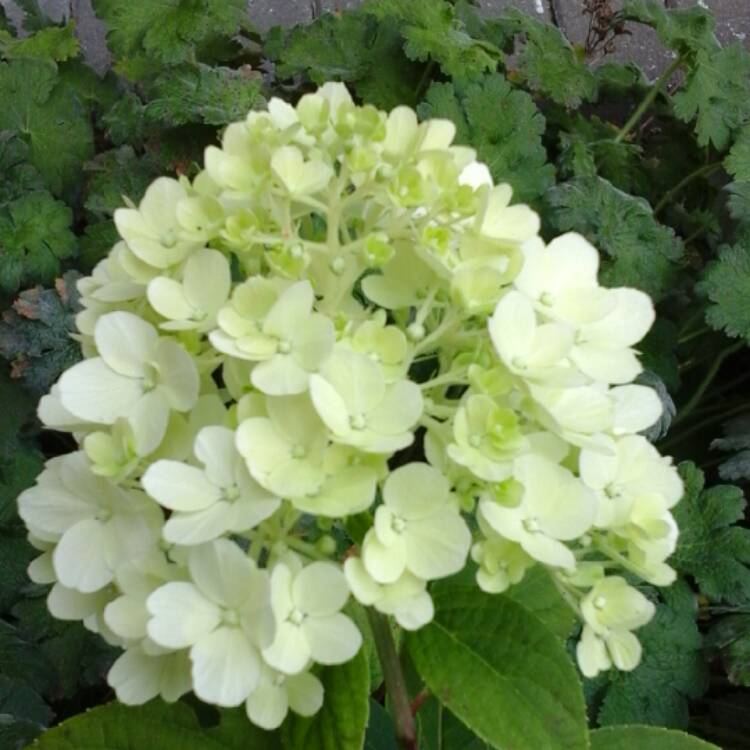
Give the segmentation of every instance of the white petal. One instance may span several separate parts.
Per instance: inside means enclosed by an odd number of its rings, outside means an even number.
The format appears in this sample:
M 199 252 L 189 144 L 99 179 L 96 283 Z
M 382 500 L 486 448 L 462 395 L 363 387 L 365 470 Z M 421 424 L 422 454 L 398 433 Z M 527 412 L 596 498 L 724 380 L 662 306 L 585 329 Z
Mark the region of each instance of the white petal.
M 312 287 L 309 281 L 301 281 L 292 285 L 285 290 L 275 303 L 264 320 L 263 329 L 264 333 L 271 335 L 283 340 L 291 340 L 297 332 L 297 328 L 309 318 L 313 307 L 314 295 Z
M 421 520 L 408 522 L 404 535 L 407 551 L 406 563 L 409 570 L 417 576 L 426 580 L 445 577 L 461 570 L 465 564 L 471 543 L 471 534 L 466 524 L 458 513 L 449 508 L 443 512 Z
M 111 425 L 117 418 L 128 415 L 142 395 L 142 387 L 140 381 L 117 373 L 108 367 L 103 359 L 97 357 L 80 362 L 64 372 L 59 381 L 61 403 L 64 408 L 79 419 Z
M 84 593 L 96 591 L 110 583 L 113 577 L 113 572 L 108 563 L 109 546 L 112 540 L 104 524 L 92 519 L 81 521 L 64 533 L 53 554 L 54 567 L 59 581 L 67 587 L 76 589 Z
M 383 496 L 385 504 L 399 516 L 405 519 L 419 519 L 433 514 L 449 499 L 450 483 L 442 473 L 425 463 L 413 462 L 397 468 L 387 478 L 383 486 Z
M 126 639 L 141 639 L 147 636 L 147 623 L 149 615 L 143 602 L 128 596 L 120 596 L 105 607 L 104 614 L 104 620 L 108 627 L 117 635 Z
M 195 439 L 194 450 L 196 457 L 205 465 L 205 474 L 214 485 L 221 487 L 229 487 L 235 482 L 235 465 L 238 459 L 235 447 L 235 434 L 232 430 L 218 426 L 208 426 L 200 430 Z
M 401 538 L 396 539 L 392 545 L 384 546 L 370 530 L 366 535 L 363 544 L 362 558 L 367 571 L 378 583 L 392 583 L 400 577 L 406 567 L 406 546 Z
M 283 687 L 269 681 L 261 684 L 248 696 L 246 703 L 246 711 L 249 719 L 256 725 L 266 730 L 271 731 L 279 727 L 288 713 L 288 701 L 286 691 Z
M 627 385 L 614 388 L 609 392 L 614 404 L 614 419 L 613 430 L 616 434 L 635 433 L 646 429 L 655 423 L 662 413 L 663 406 L 656 392 L 650 387 L 638 385 Z
M 314 562 L 307 566 L 295 577 L 292 587 L 292 597 L 297 608 L 304 613 L 316 616 L 330 615 L 340 610 L 348 600 L 349 590 L 343 574 L 339 568 L 331 563 L 321 562 Z
M 179 462 L 167 460 L 160 460 L 150 466 L 141 479 L 141 483 L 146 492 L 164 507 L 179 511 L 198 511 L 209 507 L 219 500 L 221 494 L 219 489 L 208 481 L 203 471 L 195 467 Z
M 288 622 L 279 622 L 277 626 L 275 638 L 272 644 L 262 652 L 266 662 L 274 668 L 287 674 L 294 674 L 300 672 L 307 666 L 311 654 L 306 635 L 301 627 Z
M 194 406 L 198 397 L 200 383 L 198 374 L 193 359 L 177 342 L 169 339 L 160 339 L 157 358 L 160 385 L 171 407 L 178 411 L 186 411 Z
M 158 336 L 155 328 L 138 316 L 128 312 L 119 311 L 106 314 L 99 318 L 96 324 L 94 336 L 97 349 L 101 357 L 111 369 L 119 374 L 131 377 L 141 377 L 144 373 L 144 364 L 154 358 Z
M 323 703 L 324 693 L 323 685 L 318 678 L 308 672 L 298 674 L 287 677 L 284 684 L 290 708 L 297 713 L 303 716 L 312 716 L 320 709 Z
M 257 389 L 268 395 L 277 396 L 292 395 L 304 392 L 308 387 L 309 373 L 301 367 L 291 355 L 281 355 L 277 354 L 253 368 L 251 375 L 251 381 Z
M 173 279 L 164 277 L 157 277 L 150 282 L 147 289 L 147 295 L 149 303 L 159 315 L 170 320 L 178 321 L 190 319 L 194 311 L 186 296 L 182 284 Z
M 226 533 L 230 528 L 228 514 L 229 504 L 222 502 L 218 502 L 205 509 L 188 513 L 174 512 L 166 522 L 163 529 L 163 536 L 166 541 L 175 544 L 190 546 L 202 544 L 216 539 Z
M 166 433 L 170 415 L 169 405 L 164 395 L 160 389 L 155 389 L 144 394 L 133 407 L 128 416 L 128 421 L 133 431 L 136 453 L 140 456 L 146 456 L 158 448 Z
M 356 654 L 362 643 L 361 633 L 351 619 L 339 613 L 330 616 L 322 617 L 309 617 L 304 621 L 303 626 L 313 660 L 319 663 L 329 665 L 345 663 Z
M 149 657 L 138 648 L 125 651 L 114 663 L 108 672 L 107 679 L 110 686 L 115 690 L 118 700 L 126 705 L 142 705 L 158 695 L 161 672 L 161 657 Z
M 229 263 L 222 253 L 215 250 L 203 249 L 190 257 L 185 266 L 183 284 L 186 296 L 192 306 L 203 312 L 213 314 L 228 298 L 231 286 L 231 277 Z
M 257 683 L 260 675 L 260 659 L 257 651 L 240 628 L 220 627 L 212 633 L 201 638 L 190 650 L 194 691 L 201 700 L 223 707 L 237 706 L 244 702 Z
M 182 648 L 190 646 L 215 629 L 222 619 L 219 608 L 203 596 L 194 585 L 184 582 L 170 582 L 161 587 L 149 596 L 146 606 L 152 617 L 148 624 L 148 636 L 158 644 L 168 648 Z

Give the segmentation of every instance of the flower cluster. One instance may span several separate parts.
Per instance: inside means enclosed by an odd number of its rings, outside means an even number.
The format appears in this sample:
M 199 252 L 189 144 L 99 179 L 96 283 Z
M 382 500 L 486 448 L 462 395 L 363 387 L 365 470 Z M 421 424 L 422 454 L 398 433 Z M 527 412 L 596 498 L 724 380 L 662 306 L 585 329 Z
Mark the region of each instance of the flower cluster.
M 658 419 L 662 407 L 654 391 L 631 382 L 641 369 L 633 347 L 653 323 L 653 304 L 638 290 L 599 287 L 597 252 L 582 236 L 570 233 L 544 245 L 534 211 L 511 203 L 511 189 L 494 182 L 471 148 L 452 145 L 455 127 L 445 119 L 422 122 L 405 106 L 387 113 L 353 103 L 343 84 L 327 84 L 292 106 L 277 99 L 225 130 L 221 146 L 206 149 L 204 170 L 192 179 L 157 178 L 138 205 L 117 210 L 114 218 L 121 240 L 80 286 L 84 308 L 76 320 L 85 359 L 67 370 L 40 403 L 39 416 L 49 428 L 73 433 L 80 450 L 49 461 L 37 484 L 19 497 L 20 513 L 40 554 L 29 569 L 33 580 L 52 584 L 48 606 L 59 619 L 76 619 L 124 649 L 108 676 L 121 701 L 174 700 L 191 689 L 203 700 L 221 706 L 245 705 L 250 719 L 263 728 L 277 727 L 289 710 L 311 716 L 324 700 L 315 666 L 345 663 L 359 650 L 363 637 L 344 609 L 350 596 L 416 630 L 434 616 L 428 582 L 453 575 L 474 558 L 478 585 L 487 592 L 503 592 L 536 563 L 544 564 L 584 625 L 577 658 L 587 676 L 608 668 L 632 669 L 641 656 L 634 630 L 651 618 L 654 606 L 617 571 L 663 586 L 675 576 L 665 561 L 675 547 L 676 528 L 669 510 L 681 496 L 681 483 L 671 463 L 638 434 Z

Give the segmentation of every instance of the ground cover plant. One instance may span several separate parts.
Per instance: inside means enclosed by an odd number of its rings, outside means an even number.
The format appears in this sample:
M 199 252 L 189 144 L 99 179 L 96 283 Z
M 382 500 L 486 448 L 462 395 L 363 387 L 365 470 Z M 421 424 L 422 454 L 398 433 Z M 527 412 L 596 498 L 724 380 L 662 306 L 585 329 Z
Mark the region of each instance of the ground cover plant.
M 741 45 L 720 46 L 706 9 L 666 10 L 657 2 L 633 0 L 615 14 L 606 2 L 590 3 L 591 29 L 585 48 L 573 48 L 556 30 L 516 11 L 485 20 L 469 2 L 383 0 L 261 37 L 245 20 L 245 2 L 158 5 L 95 1 L 115 63 L 103 79 L 83 64 L 71 25 L 54 25 L 31 0 L 25 3 L 24 37 L 0 16 L 0 231 L 2 452 L 0 456 L 0 747 L 129 748 L 158 737 L 161 746 L 292 748 L 740 748 L 746 735 L 750 654 L 750 544 L 743 491 L 750 473 L 750 415 L 745 394 L 750 333 L 750 57 Z M 634 23 L 652 26 L 674 60 L 656 81 L 603 56 Z

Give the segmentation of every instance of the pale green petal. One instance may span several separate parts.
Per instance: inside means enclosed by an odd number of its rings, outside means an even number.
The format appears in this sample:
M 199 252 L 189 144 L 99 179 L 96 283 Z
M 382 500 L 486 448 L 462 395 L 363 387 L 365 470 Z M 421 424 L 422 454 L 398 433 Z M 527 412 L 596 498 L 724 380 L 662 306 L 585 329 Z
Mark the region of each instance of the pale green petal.
M 204 597 L 194 585 L 186 582 L 170 582 L 161 587 L 149 596 L 146 604 L 151 617 L 147 626 L 149 637 L 158 644 L 167 648 L 179 649 L 190 646 L 213 631 L 221 621 L 221 613 L 219 607 Z
M 268 395 L 292 395 L 304 392 L 308 387 L 309 373 L 301 367 L 291 355 L 281 355 L 277 354 L 270 359 L 260 363 L 252 370 L 251 381 L 256 388 Z
M 632 633 L 625 631 L 613 631 L 605 639 L 607 649 L 615 666 L 620 670 L 625 671 L 629 671 L 637 667 L 641 660 L 642 648 L 638 638 Z
M 158 695 L 162 668 L 161 657 L 151 657 L 144 654 L 139 648 L 126 650 L 114 663 L 107 674 L 107 682 L 115 691 L 118 701 L 126 705 L 142 705 Z
M 219 426 L 208 426 L 201 429 L 197 434 L 194 445 L 195 456 L 204 464 L 206 477 L 215 485 L 219 487 L 228 487 L 235 483 L 236 466 L 239 459 L 235 447 L 235 433 L 230 429 Z
M 306 635 L 302 628 L 289 622 L 277 622 L 276 636 L 272 644 L 262 652 L 264 660 L 271 666 L 287 674 L 294 674 L 303 671 L 311 658 L 311 652 Z
M 99 611 L 105 605 L 110 594 L 105 590 L 89 593 L 83 593 L 79 591 L 65 586 L 58 582 L 54 584 L 47 598 L 47 606 L 53 617 L 62 620 L 82 620 Z
M 319 375 L 313 374 L 310 378 L 310 396 L 317 412 L 328 428 L 336 435 L 346 435 L 350 432 L 349 411 L 343 397 L 329 381 Z
M 80 362 L 64 372 L 59 381 L 61 403 L 65 409 L 79 419 L 102 424 L 111 424 L 118 418 L 128 415 L 142 395 L 142 386 L 138 380 L 116 373 L 106 365 L 103 359 L 97 357 Z
M 171 407 L 178 411 L 186 411 L 194 406 L 197 400 L 200 386 L 198 374 L 193 360 L 183 347 L 171 339 L 162 339 L 159 343 L 157 358 L 160 385 Z
M 398 605 L 393 607 L 393 614 L 399 624 L 406 630 L 418 630 L 432 620 L 434 616 L 434 605 L 432 599 L 427 591 L 423 591 L 412 598 L 402 601 Z
M 407 553 L 406 546 L 401 538 L 397 538 L 392 545 L 386 546 L 381 543 L 371 530 L 366 534 L 362 548 L 362 559 L 368 573 L 379 583 L 392 583 L 400 577 L 406 566 Z
M 302 624 L 313 660 L 319 663 L 327 665 L 340 664 L 350 660 L 357 652 L 362 644 L 362 635 L 352 620 L 342 614 L 336 614 L 324 617 L 309 617 Z
M 349 557 L 344 564 L 344 573 L 352 593 L 357 600 L 362 604 L 369 606 L 375 603 L 382 595 L 382 586 L 375 581 L 367 572 L 360 557 Z
M 127 639 L 139 640 L 147 636 L 147 624 L 149 616 L 144 603 L 132 597 L 126 596 L 120 596 L 105 607 L 104 614 L 104 620 L 108 627 L 118 636 Z
M 208 481 L 203 471 L 195 467 L 179 462 L 167 460 L 160 460 L 150 466 L 141 479 L 142 485 L 148 494 L 163 506 L 172 510 L 192 512 L 205 509 L 216 503 L 220 496 L 220 491 L 215 485 Z
M 591 679 L 597 676 L 600 671 L 605 671 L 611 668 L 612 664 L 605 645 L 603 641 L 599 639 L 592 629 L 588 626 L 584 626 L 583 632 L 576 648 L 576 653 L 577 661 L 583 675 Z
M 307 473 L 306 478 L 310 486 L 319 478 L 321 482 L 320 487 L 305 494 L 291 493 L 288 496 L 297 509 L 308 513 L 336 518 L 340 518 L 362 512 L 371 506 L 375 498 L 377 477 L 373 470 L 364 466 L 356 466 L 345 469 L 329 477 L 323 483 L 322 472 L 318 473 L 319 468 L 306 464 Z M 297 462 L 290 465 L 290 473 L 297 471 L 301 465 Z
M 400 467 L 392 472 L 383 484 L 383 496 L 385 504 L 402 518 L 413 520 L 425 518 L 439 510 L 448 500 L 451 485 L 442 473 L 425 463 L 414 462 Z
M 259 654 L 249 641 L 241 629 L 233 627 L 219 627 L 213 632 L 199 639 L 191 649 L 192 675 L 195 694 L 203 701 L 224 707 L 231 707 L 241 705 L 258 683 L 261 665 Z
M 279 727 L 288 713 L 287 693 L 283 686 L 270 682 L 262 683 L 248 696 L 246 703 L 246 710 L 248 718 L 256 725 L 266 730 L 271 731 Z
M 223 606 L 237 607 L 256 595 L 267 594 L 267 588 L 264 577 L 236 543 L 225 539 L 220 539 L 213 542 L 192 548 L 188 557 L 188 565 L 191 576 L 200 591 L 209 599 Z
M 132 430 L 137 456 L 145 456 L 156 450 L 162 442 L 168 427 L 170 415 L 169 404 L 161 389 L 155 389 L 144 394 L 132 408 L 128 416 L 128 423 Z
M 649 387 L 640 385 L 627 385 L 614 388 L 609 392 L 614 404 L 614 419 L 613 430 L 615 434 L 634 433 L 640 432 L 653 425 L 662 414 L 663 406 L 655 390 Z
M 284 684 L 290 708 L 295 712 L 303 716 L 312 716 L 322 707 L 324 696 L 324 687 L 317 677 L 308 672 L 298 674 L 287 677 Z
M 349 414 L 366 414 L 382 402 L 385 392 L 385 382 L 379 366 L 365 355 L 339 347 L 320 368 L 320 374 L 329 382 L 344 401 Z
M 400 380 L 387 387 L 382 402 L 367 414 L 368 427 L 375 432 L 387 435 L 398 435 L 409 431 L 415 424 L 421 415 L 423 406 L 421 390 L 417 384 L 407 380 Z
M 185 266 L 183 282 L 184 290 L 187 299 L 192 306 L 205 313 L 214 314 L 228 298 L 231 286 L 231 275 L 228 261 L 223 254 L 216 250 L 204 249 L 191 256 Z
M 58 580 L 65 586 L 86 593 L 94 592 L 110 583 L 113 577 L 113 572 L 108 562 L 112 537 L 107 531 L 106 526 L 99 521 L 91 519 L 81 521 L 66 531 L 53 552 L 53 563 Z
M 313 562 L 305 567 L 295 578 L 292 587 L 292 597 L 296 606 L 300 611 L 317 617 L 330 615 L 341 610 L 349 597 L 349 590 L 343 574 L 339 568 L 331 563 L 323 562 Z
M 147 295 L 149 303 L 158 314 L 167 319 L 178 321 L 189 319 L 193 316 L 194 309 L 187 298 L 183 285 L 173 279 L 165 277 L 157 277 L 148 284 Z
M 586 341 L 597 342 L 612 348 L 627 347 L 633 346 L 643 338 L 651 327 L 655 318 L 653 303 L 650 297 L 640 290 L 628 288 L 620 288 L 607 291 L 617 300 L 614 309 L 601 319 L 584 326 L 581 333 Z
M 581 344 L 574 346 L 569 356 L 580 370 L 594 380 L 602 383 L 621 384 L 631 382 L 643 369 L 635 353 L 629 349 L 612 349 L 595 344 Z
M 277 300 L 266 316 L 263 325 L 263 332 L 283 340 L 291 341 L 297 331 L 298 327 L 308 319 L 312 311 L 314 296 L 313 290 L 309 281 L 303 281 L 294 284 L 286 289 Z
M 97 321 L 94 334 L 97 350 L 104 361 L 114 372 L 131 377 L 141 377 L 144 373 L 144 363 L 154 359 L 158 339 L 158 335 L 153 326 L 132 313 L 118 311 L 104 315 Z
M 518 292 L 510 291 L 501 299 L 489 321 L 489 333 L 496 350 L 503 361 L 511 365 L 516 358 L 525 358 L 530 352 L 536 329 L 536 315 L 528 299 Z
M 226 503 L 219 502 L 199 511 L 187 513 L 174 512 L 166 522 L 163 529 L 163 538 L 170 543 L 188 546 L 198 545 L 215 540 L 231 529 L 231 520 L 229 516 L 229 508 Z
M 296 328 L 290 337 L 294 355 L 302 367 L 309 371 L 314 371 L 328 356 L 334 347 L 335 335 L 333 323 L 323 315 L 314 313 L 305 320 L 298 323 Z
M 406 564 L 409 570 L 417 576 L 427 580 L 445 577 L 459 571 L 464 567 L 471 543 L 471 533 L 461 516 L 450 507 L 444 511 L 418 521 L 409 521 L 403 534 L 407 551 Z

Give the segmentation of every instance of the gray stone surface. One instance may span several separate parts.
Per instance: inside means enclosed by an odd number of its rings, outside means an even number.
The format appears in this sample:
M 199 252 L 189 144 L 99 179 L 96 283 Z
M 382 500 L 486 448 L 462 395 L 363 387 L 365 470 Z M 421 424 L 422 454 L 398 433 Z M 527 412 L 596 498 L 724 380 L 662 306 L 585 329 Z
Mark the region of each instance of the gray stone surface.
M 90 0 L 39 0 L 40 7 L 56 20 L 72 18 L 76 21 L 78 34 L 85 57 L 96 70 L 102 74 L 112 61 L 105 42 L 106 31 L 93 12 Z M 480 13 L 492 17 L 508 6 L 518 7 L 546 21 L 557 23 L 573 43 L 583 43 L 588 29 L 588 18 L 583 12 L 583 0 L 479 0 Z M 286 26 L 308 22 L 322 11 L 335 12 L 345 10 L 360 4 L 363 0 L 248 0 L 249 15 L 260 31 L 264 31 L 275 25 Z M 736 40 L 750 47 L 750 0 L 662 0 L 671 7 L 687 7 L 698 4 L 711 9 L 717 17 L 717 35 L 725 44 Z M 632 36 L 619 37 L 613 58 L 621 61 L 636 60 L 651 78 L 656 76 L 670 60 L 670 54 L 664 51 L 654 33 L 644 27 L 633 24 Z M 0 0 L 12 20 L 17 23 L 21 17 L 13 0 Z M 612 0 L 613 7 L 620 7 L 622 0 Z M 130 0 L 135 4 L 157 0 Z

